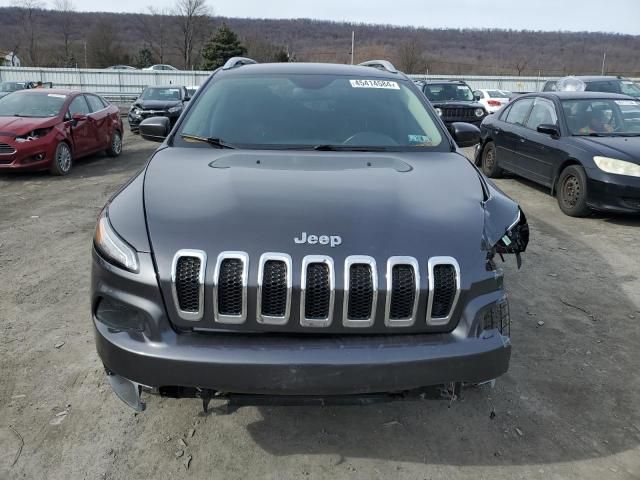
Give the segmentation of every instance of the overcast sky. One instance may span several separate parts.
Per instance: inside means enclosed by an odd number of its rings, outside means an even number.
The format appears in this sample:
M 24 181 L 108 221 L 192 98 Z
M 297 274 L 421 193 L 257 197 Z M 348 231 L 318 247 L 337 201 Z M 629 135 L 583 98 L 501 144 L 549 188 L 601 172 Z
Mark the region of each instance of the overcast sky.
M 389 1 L 359 0 L 208 0 L 216 15 L 235 17 L 272 18 L 309 18 L 342 21 L 421 26 L 435 28 L 453 27 L 458 28 L 502 28 L 540 30 L 599 31 L 640 35 L 640 0 L 395 0 Z M 143 11 L 147 5 L 171 7 L 175 0 L 73 0 L 79 10 L 88 11 L 118 11 L 136 12 Z M 0 5 L 8 6 L 13 0 L 0 0 Z M 45 0 L 50 6 L 53 0 Z

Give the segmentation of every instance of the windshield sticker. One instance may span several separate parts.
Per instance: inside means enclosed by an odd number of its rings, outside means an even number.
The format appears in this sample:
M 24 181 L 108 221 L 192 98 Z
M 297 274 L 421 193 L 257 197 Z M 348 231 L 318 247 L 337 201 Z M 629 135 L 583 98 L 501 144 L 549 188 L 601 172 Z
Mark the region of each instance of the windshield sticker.
M 350 80 L 351 86 L 354 88 L 365 88 L 382 89 L 386 89 L 399 90 L 400 88 L 397 82 L 393 81 L 377 80 L 363 80 Z
M 48 97 L 59 98 L 66 98 L 66 95 L 60 94 L 47 94 Z
M 628 81 L 629 80 L 625 81 L 620 82 L 625 85 L 632 85 L 635 83 L 632 81 Z
M 423 135 L 409 134 L 408 137 L 408 141 L 411 143 L 425 144 L 429 144 L 432 142 L 430 137 Z
M 640 103 L 636 101 L 632 100 L 616 100 L 615 103 L 621 106 L 636 106 L 640 105 Z

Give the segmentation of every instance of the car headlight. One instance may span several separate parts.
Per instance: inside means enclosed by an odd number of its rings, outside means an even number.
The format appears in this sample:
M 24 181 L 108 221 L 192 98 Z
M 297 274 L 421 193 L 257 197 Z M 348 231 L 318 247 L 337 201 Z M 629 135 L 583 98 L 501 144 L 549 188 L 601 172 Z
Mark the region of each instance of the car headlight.
M 474 113 L 476 117 L 481 117 L 485 115 L 485 110 L 481 108 L 476 108 Z
M 440 116 L 442 116 L 442 109 L 440 108 L 435 108 L 436 113 Z
M 594 156 L 594 161 L 599 169 L 612 174 L 640 177 L 640 165 L 633 163 L 617 159 L 599 156 Z
M 123 240 L 115 231 L 111 225 L 108 218 L 107 208 L 104 208 L 98 220 L 94 238 L 94 245 L 96 249 L 106 260 L 115 265 L 132 272 L 138 272 L 139 266 L 138 257 L 136 251 Z
M 131 110 L 134 115 L 140 115 L 141 113 L 141 109 L 137 108 L 138 107 L 133 107 Z
M 181 111 L 182 110 L 182 106 L 176 106 L 168 109 L 168 112 L 171 113 L 176 113 Z
M 42 128 L 44 129 L 39 129 L 32 131 L 25 135 L 17 136 L 15 138 L 16 143 L 22 143 L 30 141 L 35 140 L 42 137 L 47 135 L 53 128 Z

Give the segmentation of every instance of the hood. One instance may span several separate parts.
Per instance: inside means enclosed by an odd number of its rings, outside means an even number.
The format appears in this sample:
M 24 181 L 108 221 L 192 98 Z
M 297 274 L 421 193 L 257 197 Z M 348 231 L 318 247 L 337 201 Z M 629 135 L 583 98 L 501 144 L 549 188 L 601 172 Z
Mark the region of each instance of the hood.
M 58 117 L 35 118 L 19 117 L 0 117 L 0 136 L 7 136 L 12 137 L 24 135 L 36 129 L 44 128 L 48 128 L 53 126 L 60 122 Z
M 384 263 L 389 256 L 406 255 L 424 259 L 433 256 L 455 256 L 461 264 L 482 261 L 481 255 L 484 220 L 483 187 L 477 172 L 464 157 L 455 153 L 405 154 L 401 157 L 387 154 L 265 151 L 243 152 L 195 148 L 167 148 L 156 153 L 147 168 L 144 189 L 144 199 L 149 236 L 161 277 L 167 278 L 173 256 L 179 249 L 199 249 L 215 256 L 222 251 L 243 251 L 256 261 L 265 252 L 289 253 L 296 263 L 305 255 L 316 254 L 331 255 L 337 263 L 349 255 L 369 255 Z M 304 231 L 307 236 L 341 236 L 340 246 L 299 244 L 293 238 L 301 238 Z
M 615 158 L 640 164 L 640 137 L 573 137 L 574 141 L 580 145 L 583 149 L 586 148 L 594 152 L 594 154 Z
M 166 110 L 172 107 L 181 106 L 182 102 L 179 100 L 172 101 L 158 100 L 137 100 L 134 105 L 146 110 Z

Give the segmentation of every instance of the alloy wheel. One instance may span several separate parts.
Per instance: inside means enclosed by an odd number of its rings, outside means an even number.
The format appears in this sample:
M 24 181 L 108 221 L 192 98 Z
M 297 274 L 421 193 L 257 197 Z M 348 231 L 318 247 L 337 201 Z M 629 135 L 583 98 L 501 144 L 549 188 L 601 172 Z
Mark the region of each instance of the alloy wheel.
M 62 142 L 58 148 L 56 152 L 56 162 L 61 172 L 67 172 L 70 170 L 72 161 L 71 153 L 68 146 Z

